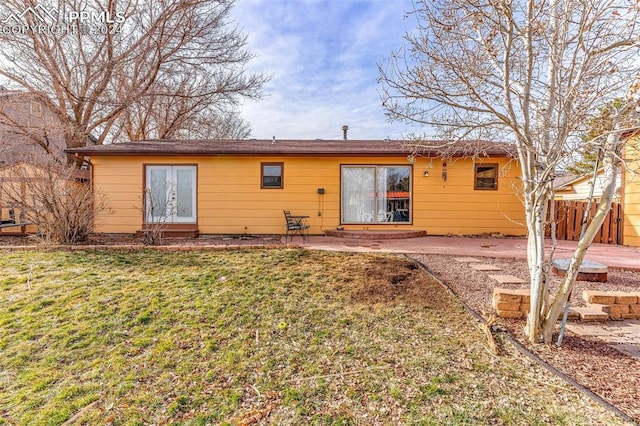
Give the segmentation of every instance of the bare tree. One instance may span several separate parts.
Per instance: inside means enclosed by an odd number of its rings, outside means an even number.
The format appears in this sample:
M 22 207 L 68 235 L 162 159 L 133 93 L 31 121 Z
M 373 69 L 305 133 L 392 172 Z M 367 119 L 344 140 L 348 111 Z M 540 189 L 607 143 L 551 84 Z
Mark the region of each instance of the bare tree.
M 20 221 L 35 225 L 38 230 L 38 235 L 44 243 L 71 244 L 85 241 L 94 230 L 94 218 L 111 211 L 106 201 L 101 196 L 94 193 L 83 172 L 73 165 L 61 164 L 44 155 L 38 160 L 31 163 L 18 163 L 0 175 L 0 193 L 4 202 L 11 208 L 19 211 Z
M 553 0 L 542 2 L 531 0 L 435 0 L 417 2 L 411 16 L 417 20 L 417 30 L 406 36 L 406 48 L 394 54 L 380 69 L 383 86 L 383 103 L 391 118 L 412 121 L 435 127 L 449 140 L 475 137 L 512 140 L 516 147 L 522 173 L 522 187 L 528 239 L 527 251 L 531 282 L 531 308 L 525 333 L 530 340 L 550 342 L 559 313 L 566 302 L 585 253 L 610 206 L 618 167 L 620 147 L 626 129 L 624 120 L 636 107 L 638 64 L 639 9 L 636 2 L 621 0 Z M 598 211 L 581 239 L 559 290 L 553 296 L 549 292 L 552 252 L 545 250 L 544 233 L 556 170 L 570 153 L 572 138 L 588 124 L 588 116 L 617 96 L 625 96 L 625 101 L 614 117 L 614 124 L 601 143 L 606 186 Z
M 57 119 L 55 114 L 38 101 L 39 97 L 25 91 L 0 89 L 0 164 L 6 164 L 31 158 L 45 153 L 49 156 L 60 159 L 64 158 L 63 148 L 65 148 L 62 124 Z
M 161 245 L 163 242 L 163 237 L 171 217 L 175 212 L 176 205 L 169 196 L 165 188 L 159 188 L 147 187 L 144 192 L 144 197 L 142 207 L 136 208 L 142 213 L 145 218 L 145 224 L 144 224 L 141 237 L 143 244 L 148 245 Z
M 228 113 L 221 113 L 210 116 L 202 116 L 199 121 L 203 122 L 201 126 L 196 126 L 197 132 L 193 133 L 193 137 L 207 139 L 247 139 L 251 134 L 251 128 L 250 123 L 241 118 L 237 112 L 232 112 Z
M 227 88 L 223 84 L 211 86 L 213 78 L 197 79 L 186 73 L 182 77 L 182 81 L 156 82 L 150 92 L 124 111 L 121 121 L 120 134 L 113 136 L 117 139 L 124 138 L 131 141 L 150 139 L 194 138 L 229 139 L 242 139 L 249 136 L 250 125 L 240 118 L 236 111 L 237 101 L 233 84 Z
M 578 158 L 572 158 L 567 168 L 569 172 L 576 175 L 592 174 L 598 171 L 593 169 L 600 166 L 601 160 L 601 156 L 602 142 L 610 132 L 614 130 L 616 118 L 620 115 L 626 104 L 626 100 L 617 97 L 602 108 L 589 119 L 586 130 L 581 134 L 574 148 L 574 153 L 578 155 Z M 634 125 L 634 117 L 631 110 L 629 117 L 618 117 L 619 120 L 627 121 L 623 127 L 630 127 Z
M 145 114 L 145 102 L 157 95 L 164 99 L 169 95 L 189 99 L 198 109 L 202 103 L 218 103 L 223 111 L 230 101 L 242 97 L 258 97 L 266 76 L 245 73 L 244 66 L 251 58 L 244 34 L 229 25 L 229 14 L 234 0 L 183 0 L 171 1 L 139 0 L 58 0 L 45 1 L 27 0 L 7 0 L 0 4 L 0 17 L 9 30 L 0 32 L 0 41 L 3 47 L 0 51 L 0 75 L 16 86 L 41 96 L 40 100 L 56 113 L 63 127 L 67 147 L 83 146 L 90 135 L 95 135 L 98 145 L 107 142 L 124 127 L 133 127 L 136 132 L 149 131 L 137 119 L 139 112 Z M 180 112 L 157 126 L 189 128 L 191 124 L 187 119 L 178 124 Z M 187 81 L 195 82 L 186 90 L 180 85 Z M 152 110 L 159 114 L 163 106 L 161 101 L 158 109 Z

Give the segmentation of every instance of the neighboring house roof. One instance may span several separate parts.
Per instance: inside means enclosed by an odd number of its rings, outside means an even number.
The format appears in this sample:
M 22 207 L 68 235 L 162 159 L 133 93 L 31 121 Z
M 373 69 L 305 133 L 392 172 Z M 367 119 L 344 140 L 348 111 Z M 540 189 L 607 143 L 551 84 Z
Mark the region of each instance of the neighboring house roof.
M 571 190 L 574 185 L 587 181 L 593 181 L 593 174 L 589 174 L 582 175 L 568 175 L 556 178 L 554 182 L 554 188 L 556 191 Z M 598 176 L 601 176 L 603 172 L 603 168 L 598 171 Z
M 588 198 L 590 188 L 593 183 L 593 174 L 586 174 L 584 175 L 569 175 L 557 178 L 554 182 L 554 187 L 556 194 L 566 199 L 574 199 L 576 200 Z M 603 187 L 603 179 L 604 169 L 599 169 L 597 174 L 596 185 L 593 193 L 594 197 L 598 198 L 602 195 Z M 615 191 L 617 195 L 620 191 L 621 181 L 620 172 L 616 179 L 616 186 Z
M 556 176 L 553 183 L 554 183 L 554 189 L 556 190 L 560 190 L 567 185 L 570 185 L 571 182 L 578 178 L 581 178 L 581 176 L 571 174 L 567 174 L 567 175 Z
M 449 146 L 444 141 L 423 141 L 418 148 L 414 142 L 390 140 L 252 140 L 150 140 L 68 149 L 68 153 L 87 155 L 121 156 L 126 155 L 275 155 L 356 156 L 406 155 L 414 152 L 419 155 L 434 156 L 483 156 L 504 157 L 516 155 L 514 145 L 502 142 L 480 141 L 461 141 Z

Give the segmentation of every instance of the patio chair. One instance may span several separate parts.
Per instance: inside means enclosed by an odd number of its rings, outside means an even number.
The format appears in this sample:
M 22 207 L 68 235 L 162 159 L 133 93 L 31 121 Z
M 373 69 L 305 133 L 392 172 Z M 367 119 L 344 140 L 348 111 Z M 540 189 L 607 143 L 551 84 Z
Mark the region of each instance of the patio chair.
M 308 230 L 311 226 L 305 223 L 305 219 L 310 216 L 300 216 L 292 215 L 289 210 L 283 210 L 286 221 L 286 230 L 285 241 L 286 243 L 291 235 L 291 243 L 293 240 L 293 238 L 296 234 L 301 236 L 303 241 L 304 242 L 308 241 Z

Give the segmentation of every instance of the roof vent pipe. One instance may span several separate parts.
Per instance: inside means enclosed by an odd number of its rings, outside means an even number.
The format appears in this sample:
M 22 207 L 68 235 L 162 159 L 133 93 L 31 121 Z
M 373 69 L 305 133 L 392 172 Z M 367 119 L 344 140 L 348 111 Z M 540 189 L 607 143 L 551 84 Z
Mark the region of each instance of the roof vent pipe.
M 347 135 L 348 127 L 347 125 L 343 125 L 342 127 L 343 135 L 343 140 L 347 141 Z
M 276 139 L 274 135 L 272 138 L 272 145 L 276 143 Z

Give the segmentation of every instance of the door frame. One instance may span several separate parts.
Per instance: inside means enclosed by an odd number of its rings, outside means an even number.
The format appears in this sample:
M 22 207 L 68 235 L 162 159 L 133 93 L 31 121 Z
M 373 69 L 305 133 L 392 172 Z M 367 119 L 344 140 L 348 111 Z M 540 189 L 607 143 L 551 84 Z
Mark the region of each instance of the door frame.
M 353 225 L 376 226 L 393 224 L 394 226 L 399 225 L 413 225 L 414 211 L 413 205 L 414 197 L 414 170 L 413 165 L 389 163 L 366 163 L 362 164 L 354 163 L 345 163 L 340 165 L 340 225 Z M 409 172 L 409 199 L 408 208 L 409 220 L 393 222 L 379 220 L 378 213 L 378 168 L 395 168 L 397 167 L 408 168 Z M 364 221 L 344 221 L 344 201 L 343 197 L 344 185 L 344 168 L 370 168 L 374 170 L 374 185 L 373 198 L 374 216 L 372 222 Z
M 180 170 L 193 170 L 191 199 L 193 215 L 185 218 L 177 216 L 174 210 L 168 215 L 162 223 L 171 224 L 193 224 L 197 223 L 197 201 L 198 169 L 197 164 L 143 164 L 143 223 L 161 223 L 158 221 L 152 221 L 148 214 L 148 199 L 147 194 L 150 177 L 150 171 L 156 169 L 168 169 L 168 181 L 169 185 L 177 186 L 177 172 Z

